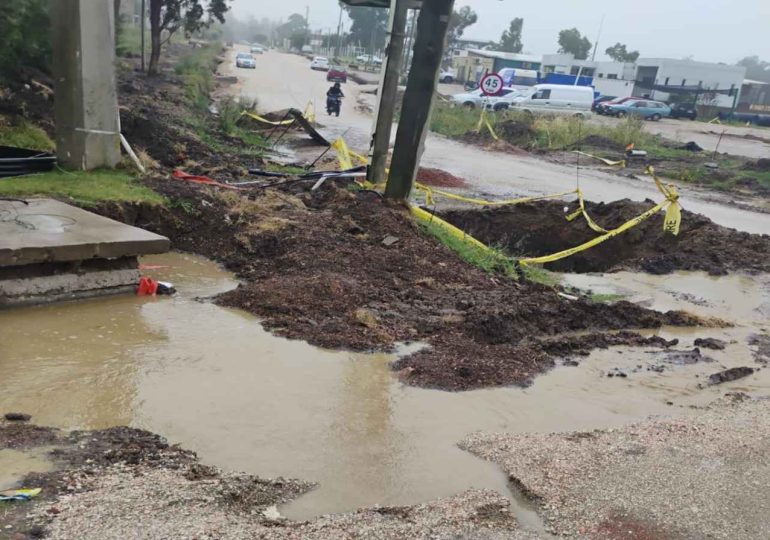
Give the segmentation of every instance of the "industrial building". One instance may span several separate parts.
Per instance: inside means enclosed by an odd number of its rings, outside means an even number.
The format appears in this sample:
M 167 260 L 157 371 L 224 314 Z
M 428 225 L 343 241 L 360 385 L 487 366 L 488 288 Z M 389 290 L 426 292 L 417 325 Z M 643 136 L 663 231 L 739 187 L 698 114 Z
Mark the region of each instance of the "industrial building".
M 456 50 L 452 62 L 452 66 L 456 71 L 456 77 L 458 81 L 477 81 L 485 72 L 497 72 L 505 68 L 511 68 L 538 71 L 541 69 L 541 56 L 477 49 L 466 49 L 464 50 Z

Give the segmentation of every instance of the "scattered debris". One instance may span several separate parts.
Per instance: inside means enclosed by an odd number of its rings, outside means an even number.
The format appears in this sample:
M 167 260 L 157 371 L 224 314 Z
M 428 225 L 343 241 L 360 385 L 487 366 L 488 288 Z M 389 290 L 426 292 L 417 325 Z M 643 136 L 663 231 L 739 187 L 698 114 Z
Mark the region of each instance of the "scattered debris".
M 715 338 L 696 338 L 693 344 L 697 347 L 703 347 L 715 350 L 724 350 L 726 347 L 726 342 L 722 340 Z
M 398 242 L 399 240 L 400 239 L 394 236 L 388 235 L 383 239 L 382 243 L 386 246 L 390 246 Z
M 26 422 L 31 419 L 31 415 L 25 413 L 13 412 L 9 412 L 4 415 L 5 420 L 12 422 Z
M 690 141 L 685 144 L 679 147 L 680 150 L 685 150 L 693 152 L 702 152 L 704 149 L 695 142 L 694 141 Z
M 735 367 L 710 375 L 708 381 L 708 385 L 716 385 L 732 381 L 752 375 L 755 371 L 755 369 L 750 367 Z
M 754 334 L 749 337 L 748 344 L 753 347 L 756 347 L 754 354 L 754 358 L 756 362 L 765 366 L 770 365 L 770 335 L 760 334 Z

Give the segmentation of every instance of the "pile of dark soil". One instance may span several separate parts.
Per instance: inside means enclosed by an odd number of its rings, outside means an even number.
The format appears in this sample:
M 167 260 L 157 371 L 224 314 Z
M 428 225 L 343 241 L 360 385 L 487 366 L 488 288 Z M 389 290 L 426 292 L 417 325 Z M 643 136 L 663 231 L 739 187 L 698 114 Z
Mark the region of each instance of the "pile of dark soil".
M 467 186 L 467 182 L 463 179 L 440 169 L 424 167 L 420 167 L 418 171 L 417 178 L 420 183 L 430 186 L 436 187 L 455 188 L 459 188 Z
M 222 261 L 244 281 L 240 287 L 217 298 L 220 304 L 244 309 L 261 317 L 266 327 L 285 337 L 304 339 L 318 346 L 358 350 L 387 349 L 401 341 L 424 341 L 432 346 L 395 364 L 407 383 L 457 390 L 494 385 L 526 384 L 533 376 L 554 365 L 548 347 L 539 345 L 538 339 L 581 330 L 608 330 L 697 324 L 697 320 L 679 312 L 657 313 L 626 302 L 606 305 L 562 298 L 553 288 L 488 274 L 467 264 L 454 253 L 421 231 L 404 207 L 390 206 L 372 192 L 353 192 L 330 184 L 313 193 L 296 186 L 297 196 L 273 189 L 256 191 L 250 195 L 216 193 L 200 187 L 170 180 L 152 182 L 153 187 L 173 200 L 184 201 L 187 211 L 157 209 L 139 205 L 102 207 L 102 212 L 127 222 L 169 235 L 176 248 L 196 252 Z M 634 344 L 636 336 L 620 341 Z
M 717 225 L 704 216 L 683 210 L 680 234 L 676 237 L 663 232 L 663 214 L 656 215 L 622 234 L 590 249 L 544 266 L 548 269 L 569 272 L 600 272 L 624 269 L 640 270 L 655 274 L 665 274 L 677 270 L 702 270 L 716 276 L 732 271 L 770 272 L 770 236 L 745 233 Z M 566 222 L 563 202 L 540 201 L 534 203 L 505 207 L 446 211 L 441 216 L 487 245 L 500 246 L 513 256 L 530 257 L 547 255 L 579 245 L 597 236 L 580 217 L 572 222 Z M 639 203 L 625 200 L 608 203 L 587 203 L 587 212 L 603 228 L 610 230 L 641 214 L 656 203 L 650 200 Z

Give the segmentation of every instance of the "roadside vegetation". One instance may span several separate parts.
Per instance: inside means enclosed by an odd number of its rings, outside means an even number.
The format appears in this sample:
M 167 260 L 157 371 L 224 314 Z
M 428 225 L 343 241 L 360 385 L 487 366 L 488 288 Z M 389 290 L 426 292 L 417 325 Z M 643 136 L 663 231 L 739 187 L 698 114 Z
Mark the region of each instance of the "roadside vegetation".
M 0 117 L 0 145 L 44 151 L 52 151 L 56 148 L 54 143 L 44 130 L 24 120 L 18 120 L 16 125 L 4 123 L 3 117 Z
M 140 182 L 132 175 L 119 169 L 109 170 L 105 169 L 89 171 L 67 171 L 59 169 L 52 172 L 0 180 L 0 196 L 24 198 L 38 196 L 50 196 L 67 198 L 81 205 L 87 206 L 106 201 L 142 202 L 154 204 L 164 204 L 165 198 Z

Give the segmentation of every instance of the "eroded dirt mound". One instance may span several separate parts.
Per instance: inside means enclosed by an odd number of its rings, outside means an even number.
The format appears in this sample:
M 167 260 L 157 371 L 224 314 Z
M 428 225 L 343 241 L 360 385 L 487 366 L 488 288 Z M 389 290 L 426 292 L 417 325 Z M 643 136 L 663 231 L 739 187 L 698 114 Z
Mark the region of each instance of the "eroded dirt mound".
M 544 266 L 549 269 L 570 272 L 597 272 L 628 268 L 661 275 L 677 270 L 702 270 L 716 276 L 732 271 L 770 272 L 770 236 L 745 233 L 717 225 L 702 215 L 683 211 L 680 234 L 675 237 L 663 232 L 663 213 L 659 214 L 618 236 L 590 249 Z M 564 203 L 555 201 L 542 201 L 506 207 L 447 211 L 442 214 L 444 218 L 486 244 L 501 247 L 514 256 L 540 256 L 550 254 L 579 245 L 597 236 L 588 226 L 582 216 L 569 223 L 565 218 Z M 609 203 L 587 203 L 588 214 L 603 228 L 610 230 L 639 215 L 654 205 L 653 201 L 637 202 L 622 200 Z M 576 207 L 574 203 L 569 207 L 569 213 Z
M 426 185 L 435 187 L 458 188 L 467 186 L 467 182 L 462 178 L 458 177 L 440 169 L 424 167 L 420 167 L 417 176 L 419 182 Z
M 244 281 L 240 287 L 219 297 L 220 304 L 241 308 L 261 316 L 266 327 L 286 337 L 304 339 L 323 347 L 363 350 L 389 348 L 400 341 L 424 341 L 433 346 L 395 365 L 408 383 L 444 388 L 463 389 L 492 385 L 523 384 L 553 364 L 550 356 L 539 346 L 535 339 L 580 330 L 602 330 L 657 327 L 668 324 L 696 324 L 697 320 L 679 313 L 660 314 L 623 301 L 610 306 L 563 298 L 552 288 L 485 273 L 464 262 L 416 225 L 405 208 L 389 205 L 373 192 L 357 192 L 329 184 L 312 193 L 294 184 L 294 194 L 274 189 L 256 190 L 251 194 L 223 193 L 173 180 L 156 180 L 151 185 L 175 202 L 173 211 L 132 206 L 102 208 L 103 213 L 171 236 L 175 247 L 220 259 Z

